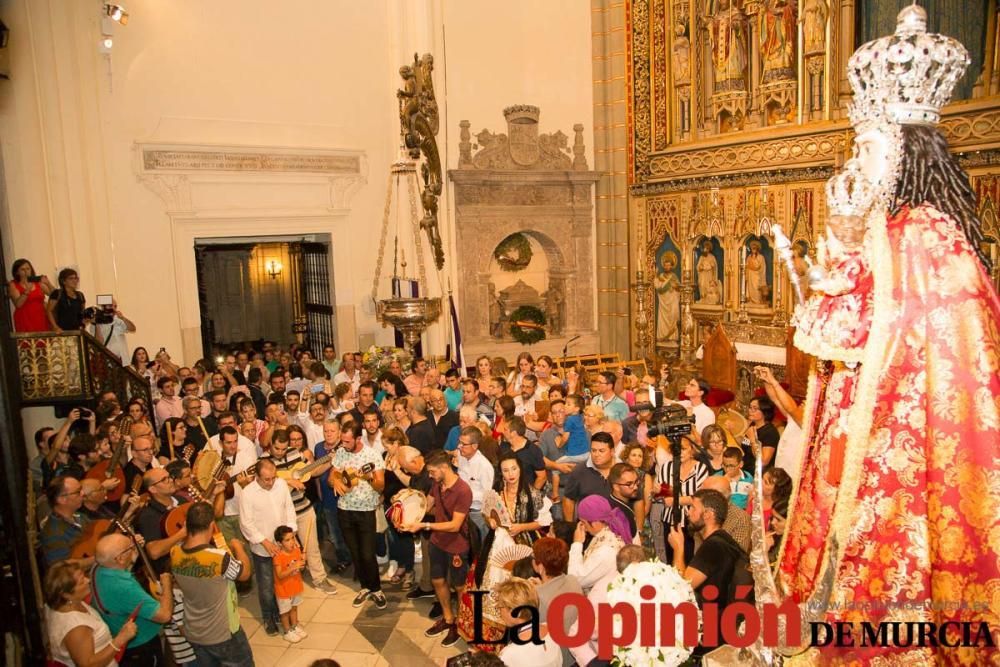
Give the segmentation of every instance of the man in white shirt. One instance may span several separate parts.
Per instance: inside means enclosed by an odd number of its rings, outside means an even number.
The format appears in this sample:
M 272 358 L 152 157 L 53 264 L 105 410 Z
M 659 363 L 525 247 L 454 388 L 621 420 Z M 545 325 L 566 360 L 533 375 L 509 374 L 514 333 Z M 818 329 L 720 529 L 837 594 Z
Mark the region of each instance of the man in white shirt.
M 130 355 L 125 334 L 136 332 L 136 327 L 134 323 L 123 315 L 117 306 L 117 302 L 113 300 L 112 305 L 114 313 L 111 323 L 107 324 L 99 324 L 95 322 L 93 326 L 93 335 L 113 353 L 118 356 L 124 366 L 130 362 Z
M 535 411 L 535 403 L 540 397 L 537 384 L 537 378 L 532 374 L 527 374 L 522 379 L 520 393 L 514 397 L 515 415 L 522 417 Z
M 215 451 L 221 455 L 226 459 L 232 460 L 232 456 L 226 455 L 222 443 L 221 437 L 223 428 L 230 425 L 237 433 L 237 453 L 243 454 L 252 458 L 241 470 L 252 464 L 258 458 L 257 446 L 250 440 L 244 436 L 239 434 L 237 427 L 237 421 L 235 413 L 227 411 L 219 414 L 217 420 L 219 433 L 210 437 L 207 442 L 205 448 Z
M 472 502 L 469 517 L 479 528 L 483 536 L 489 531 L 481 512 L 483 494 L 493 486 L 495 471 L 488 459 L 478 450 L 482 437 L 481 431 L 476 426 L 467 426 L 462 428 L 459 436 L 456 461 L 457 473 L 469 486 L 472 491 Z
M 685 387 L 684 393 L 687 400 L 676 402 L 688 409 L 689 414 L 693 414 L 696 420 L 695 425 L 696 433 L 692 433 L 696 439 L 700 438 L 700 433 L 708 426 L 715 423 L 716 418 L 713 410 L 703 402 L 704 398 L 712 390 L 707 381 L 699 377 L 693 377 Z
M 296 514 L 288 486 L 284 480 L 278 478 L 275 465 L 269 458 L 258 461 L 256 480 L 243 489 L 239 503 L 240 527 L 250 545 L 257 582 L 257 588 L 262 618 L 267 634 L 273 636 L 278 634 L 279 616 L 274 585 L 273 557 L 281 551 L 274 540 L 275 529 L 282 525 L 297 531 Z
M 295 420 L 303 429 L 306 434 L 307 443 L 311 450 L 319 443 L 323 441 L 323 427 L 327 419 L 327 409 L 323 404 L 318 402 L 312 404 L 309 409 L 308 415 L 308 419 L 303 419 L 303 413 L 298 413 L 298 419 Z
M 331 378 L 336 376 L 340 369 L 341 364 L 336 357 L 335 349 L 333 345 L 325 345 L 322 353 L 323 357 L 322 362 Z
M 343 383 L 347 383 L 351 385 L 352 389 L 352 395 L 356 395 L 360 384 L 360 374 L 358 370 L 355 366 L 355 359 L 352 353 L 345 353 L 342 357 L 342 363 L 340 371 L 333 377 L 333 386 Z
M 225 500 L 224 515 L 217 523 L 220 530 L 227 539 L 236 538 L 241 538 L 239 523 L 239 503 L 241 492 L 252 480 L 252 476 L 245 474 L 248 469 L 252 469 L 257 459 L 255 446 L 251 443 L 249 448 L 239 446 L 239 439 L 247 440 L 239 435 L 234 424 L 228 424 L 220 429 L 220 433 L 214 437 L 221 438 L 218 451 L 222 459 L 227 465 L 226 474 L 228 479 L 234 478 L 232 495 Z M 206 449 L 211 448 L 209 444 Z
M 363 413 L 362 427 L 363 425 L 362 441 L 364 446 L 371 448 L 381 455 L 384 454 L 385 450 L 382 444 L 382 432 L 379 423 L 379 414 L 377 410 L 373 408 Z

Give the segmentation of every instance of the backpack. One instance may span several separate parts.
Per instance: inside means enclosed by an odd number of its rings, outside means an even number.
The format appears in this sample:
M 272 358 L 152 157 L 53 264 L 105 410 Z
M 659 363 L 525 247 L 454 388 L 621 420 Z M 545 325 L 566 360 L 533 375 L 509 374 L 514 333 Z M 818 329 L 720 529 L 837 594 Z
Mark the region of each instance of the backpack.
M 733 568 L 724 598 L 720 598 L 720 606 L 725 606 L 738 601 L 753 604 L 755 599 L 754 586 L 754 580 L 748 556 L 729 534 L 719 530 L 720 536 L 724 538 L 724 543 L 734 557 Z

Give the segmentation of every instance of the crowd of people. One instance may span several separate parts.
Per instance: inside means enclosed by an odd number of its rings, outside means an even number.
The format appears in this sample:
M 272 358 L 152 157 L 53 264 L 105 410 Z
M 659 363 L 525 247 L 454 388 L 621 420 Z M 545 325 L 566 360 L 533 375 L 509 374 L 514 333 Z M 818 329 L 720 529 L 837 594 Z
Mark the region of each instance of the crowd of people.
M 504 642 L 525 629 L 511 611 L 528 604 L 542 612 L 559 593 L 580 592 L 597 605 L 606 598 L 608 584 L 629 564 L 656 557 L 678 568 L 698 592 L 709 583 L 725 593 L 748 559 L 754 463 L 759 456 L 764 467 L 763 509 L 774 554 L 780 544 L 792 481 L 774 461 L 784 443 L 779 422 L 802 419 L 795 404 L 765 366 L 756 369 L 763 390 L 750 404 L 745 433 L 733 433 L 715 422 L 717 413 L 703 402 L 711 387 L 696 377 L 674 398 L 693 416 L 692 433 L 681 438 L 678 458 L 665 438 L 649 434 L 665 378 L 606 371 L 591 380 L 582 366 L 558 373 L 553 359 L 521 354 L 509 372 L 503 359 L 479 358 L 469 377 L 416 360 L 405 370 L 397 362 L 376 378 L 357 352 L 338 356 L 329 345 L 316 358 L 309 349 L 264 344 L 184 367 L 174 364 L 164 349 L 152 360 L 144 348 L 135 348 L 128 363 L 150 382 L 152 402 L 105 393 L 94 407 L 73 409 L 61 426 L 38 430 L 31 471 L 46 503 L 40 536 L 52 655 L 71 664 L 155 664 L 168 653 L 177 664 L 251 664 L 253 657 L 237 611 L 238 595 L 251 595 L 254 581 L 264 630 L 294 645 L 308 634 L 296 611 L 306 582 L 328 596 L 337 594 L 337 578 L 353 577 L 360 587 L 351 604 L 383 610 L 394 604 L 386 592 L 433 600 L 425 633 L 449 647 L 464 640 L 478 661 L 496 658 L 509 665 L 597 665 L 596 641 L 571 649 L 554 645 L 543 623 L 541 643 Z M 680 491 L 673 492 L 674 466 L 679 466 Z

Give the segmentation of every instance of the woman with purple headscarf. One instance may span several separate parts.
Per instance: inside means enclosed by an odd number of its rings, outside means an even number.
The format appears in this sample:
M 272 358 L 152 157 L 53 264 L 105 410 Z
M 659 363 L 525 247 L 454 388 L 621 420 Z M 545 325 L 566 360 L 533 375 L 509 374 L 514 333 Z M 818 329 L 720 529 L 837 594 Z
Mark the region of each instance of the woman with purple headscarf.
M 621 510 L 612 507 L 607 499 L 601 496 L 592 495 L 583 498 L 577 507 L 578 522 L 569 554 L 568 573 L 576 577 L 585 594 L 596 585 L 604 584 L 617 574 L 616 561 L 618 551 L 626 544 L 631 542 L 629 523 Z M 592 536 L 591 541 L 584 552 L 583 543 L 587 534 Z

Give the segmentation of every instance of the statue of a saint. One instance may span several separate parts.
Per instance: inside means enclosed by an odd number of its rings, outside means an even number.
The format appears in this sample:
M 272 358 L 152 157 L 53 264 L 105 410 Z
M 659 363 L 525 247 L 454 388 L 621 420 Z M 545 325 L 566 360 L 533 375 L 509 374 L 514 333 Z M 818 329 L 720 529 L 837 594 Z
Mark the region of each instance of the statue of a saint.
M 829 9 L 826 0 L 806 0 L 804 5 L 802 18 L 804 38 L 805 55 L 824 53 L 826 48 L 826 26 Z
M 769 299 L 769 292 L 766 275 L 766 259 L 761 253 L 761 243 L 756 240 L 751 240 L 748 245 L 749 251 L 745 260 L 745 275 L 747 295 L 747 300 L 749 304 L 766 307 L 770 306 Z
M 667 250 L 662 256 L 660 262 L 661 269 L 655 277 L 653 283 L 657 298 L 656 307 L 656 343 L 676 343 L 679 339 L 679 332 L 678 327 L 680 315 L 680 282 L 675 272 L 678 259 L 676 253 Z
M 545 314 L 548 321 L 548 325 L 550 333 L 555 336 L 561 334 L 564 326 L 563 317 L 563 306 L 565 299 L 560 289 L 555 285 L 551 283 L 544 295 L 545 301 Z
M 759 17 L 760 50 L 763 63 L 763 82 L 794 78 L 794 70 L 796 34 L 795 5 L 788 0 L 768 0 Z
M 721 287 L 718 277 L 718 264 L 714 254 L 712 241 L 706 239 L 701 247 L 701 254 L 696 265 L 699 296 L 697 303 L 701 305 L 720 305 L 722 301 Z
M 746 90 L 745 76 L 747 67 L 747 41 L 746 18 L 740 9 L 732 4 L 732 0 L 718 0 L 718 7 L 707 23 L 714 71 L 715 93 Z
M 505 311 L 504 304 L 497 295 L 494 283 L 490 282 L 488 285 L 488 304 L 490 335 L 496 339 L 502 339 L 505 319 Z
M 677 24 L 674 29 L 674 33 L 672 66 L 673 80 L 674 85 L 690 84 L 690 41 L 686 35 L 685 25 Z
M 806 241 L 799 239 L 792 244 L 793 262 L 794 269 L 799 279 L 799 284 L 802 290 L 804 297 L 808 297 L 810 292 L 808 276 L 807 276 L 810 265 L 807 260 L 808 249 L 808 245 Z

